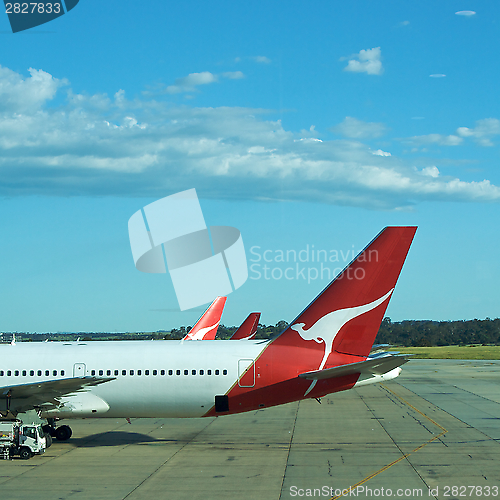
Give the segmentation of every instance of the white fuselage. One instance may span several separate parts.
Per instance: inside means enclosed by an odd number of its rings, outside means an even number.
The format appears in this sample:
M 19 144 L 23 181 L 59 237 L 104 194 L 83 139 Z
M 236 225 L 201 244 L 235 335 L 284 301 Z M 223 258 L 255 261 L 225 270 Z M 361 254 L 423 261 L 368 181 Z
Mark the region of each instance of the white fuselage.
M 20 343 L 13 345 L 0 345 L 0 387 L 79 377 L 116 378 L 85 391 L 58 398 L 64 405 L 56 413 L 52 410 L 44 412 L 43 416 L 78 417 L 201 417 L 213 407 L 215 395 L 224 395 L 235 384 L 244 369 L 250 365 L 267 345 L 267 341 L 262 340 L 239 342 L 238 341 L 137 341 Z

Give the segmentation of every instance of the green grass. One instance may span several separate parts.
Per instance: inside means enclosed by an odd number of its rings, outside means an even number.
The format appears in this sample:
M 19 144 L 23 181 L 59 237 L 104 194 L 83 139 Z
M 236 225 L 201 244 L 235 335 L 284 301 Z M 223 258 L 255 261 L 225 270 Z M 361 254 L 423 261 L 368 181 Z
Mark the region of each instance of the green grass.
M 432 347 L 396 347 L 388 349 L 388 351 L 397 351 L 401 354 L 414 354 L 410 359 L 469 359 L 500 360 L 500 346 L 493 346 L 471 345 L 469 346 L 454 346 Z

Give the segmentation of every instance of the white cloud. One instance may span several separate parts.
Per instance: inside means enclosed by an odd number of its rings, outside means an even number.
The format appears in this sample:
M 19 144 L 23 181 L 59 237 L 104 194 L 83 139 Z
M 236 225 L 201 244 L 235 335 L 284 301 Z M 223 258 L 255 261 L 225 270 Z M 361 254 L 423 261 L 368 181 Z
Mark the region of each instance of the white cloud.
M 222 78 L 234 80 L 246 78 L 242 71 L 224 72 L 220 74 L 214 74 L 207 71 L 197 73 L 192 73 L 184 77 L 176 79 L 173 85 L 169 85 L 166 88 L 161 85 L 155 89 L 151 89 L 142 93 L 147 96 L 162 94 L 175 94 L 192 92 L 196 92 L 198 87 L 202 85 L 206 85 L 218 82 Z M 188 99 L 194 97 L 192 96 L 186 96 Z M 117 94 L 124 91 L 119 91 Z
M 435 166 L 429 166 L 422 169 L 422 174 L 428 176 L 435 178 L 437 178 L 438 177 L 440 173 L 438 168 Z
M 476 121 L 476 128 L 459 127 L 457 130 L 457 134 L 462 137 L 471 137 L 479 144 L 483 146 L 493 146 L 491 139 L 493 136 L 500 135 L 500 120 L 493 118 L 489 118 Z
M 430 74 L 432 75 L 428 75 L 432 78 L 443 78 L 447 76 L 444 74 Z
M 247 199 L 276 199 L 276 192 L 281 200 L 302 200 L 385 209 L 411 208 L 413 204 L 425 200 L 476 201 L 500 201 L 500 188 L 485 180 L 471 182 L 440 175 L 436 165 L 423 163 L 418 171 L 396 156 L 382 156 L 358 140 L 348 139 L 318 141 L 313 127 L 303 135 L 285 129 L 280 121 L 266 118 L 266 110 L 230 107 L 204 108 L 177 106 L 156 100 L 127 100 L 124 92 L 119 90 L 114 97 L 68 93 L 66 102 L 57 107 L 44 106 L 48 98 L 37 97 L 38 107 L 28 108 L 14 100 L 24 88 L 24 78 L 12 72 L 4 79 L 0 72 L 0 84 L 5 102 L 11 103 L 8 109 L 0 109 L 0 195 L 114 195 L 160 197 L 169 192 L 196 187 L 201 195 L 207 197 Z M 471 132 L 461 131 L 468 137 L 483 137 L 494 129 L 493 122 L 480 122 Z M 198 77 L 186 81 L 191 84 L 211 81 Z M 45 82 L 58 82 L 45 72 Z M 54 97 L 53 91 L 44 94 Z M 8 87 L 5 82 L 16 82 Z
M 380 149 L 377 150 L 372 152 L 373 155 L 382 156 L 392 156 L 390 152 L 386 152 Z
M 493 146 L 492 138 L 500 134 L 500 120 L 493 118 L 477 120 L 475 128 L 461 127 L 457 128 L 456 133 L 451 135 L 431 134 L 408 138 L 403 140 L 412 145 L 422 145 L 433 144 L 445 146 L 457 146 L 463 144 L 464 139 L 472 138 L 478 144 L 482 146 Z
M 234 72 L 226 72 L 222 73 L 222 76 L 229 79 L 241 79 L 245 78 L 245 75 L 240 71 L 236 71 Z
M 364 72 L 371 75 L 381 75 L 384 71 L 382 66 L 381 57 L 381 50 L 379 46 L 371 49 L 362 50 L 357 54 L 348 59 L 348 64 L 344 69 L 344 71 L 355 72 Z M 341 60 L 345 60 L 347 58 L 341 58 Z
M 200 85 L 204 85 L 216 82 L 218 77 L 207 71 L 204 72 L 196 73 L 192 73 L 185 77 L 180 78 L 176 79 L 174 85 L 171 85 L 166 88 L 166 93 L 173 94 L 184 92 L 189 92 L 195 90 L 196 87 Z
M 339 124 L 330 129 L 332 132 L 337 133 L 345 137 L 356 139 L 367 138 L 376 138 L 381 136 L 385 133 L 387 129 L 383 123 L 373 122 L 365 122 L 348 116 Z
M 462 10 L 464 11 L 459 11 L 455 13 L 457 15 L 464 16 L 468 17 L 473 16 L 477 13 L 475 11 L 467 10 Z
M 251 57 L 251 59 L 258 63 L 263 64 L 270 64 L 271 62 L 271 61 L 268 57 L 264 56 L 255 56 Z
M 37 70 L 29 67 L 30 77 L 26 78 L 19 74 L 7 68 L 0 66 L 0 111 L 13 111 L 19 113 L 33 111 L 40 108 L 54 97 L 58 89 L 63 86 L 68 84 L 66 79 L 57 79 L 42 70 Z
M 414 136 L 404 140 L 413 145 L 422 145 L 433 144 L 445 146 L 458 146 L 463 142 L 463 138 L 456 135 L 452 135 L 432 134 L 427 134 L 429 135 Z

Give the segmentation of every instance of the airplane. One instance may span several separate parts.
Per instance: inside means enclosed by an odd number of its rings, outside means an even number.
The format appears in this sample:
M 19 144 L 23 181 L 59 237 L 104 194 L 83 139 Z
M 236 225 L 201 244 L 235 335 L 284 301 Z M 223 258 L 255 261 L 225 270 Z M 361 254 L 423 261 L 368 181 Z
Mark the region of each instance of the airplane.
M 216 335 L 227 297 L 218 296 L 212 303 L 188 333 L 182 340 L 214 340 Z
M 240 326 L 233 334 L 229 340 L 249 340 L 254 338 L 257 332 L 258 324 L 261 314 L 261 313 L 254 312 L 249 314 L 245 320 Z
M 216 342 L 152 341 L 15 343 L 0 345 L 0 412 L 4 418 L 11 418 L 34 408 L 41 418 L 47 419 L 45 431 L 62 441 L 72 436 L 69 425 L 58 425 L 60 419 L 82 418 L 179 417 L 211 417 L 255 410 L 309 398 L 320 398 L 328 394 L 398 377 L 406 358 L 389 354 L 373 359 L 368 357 L 416 231 L 416 227 L 387 227 L 278 335 L 270 339 L 240 342 L 220 340 Z

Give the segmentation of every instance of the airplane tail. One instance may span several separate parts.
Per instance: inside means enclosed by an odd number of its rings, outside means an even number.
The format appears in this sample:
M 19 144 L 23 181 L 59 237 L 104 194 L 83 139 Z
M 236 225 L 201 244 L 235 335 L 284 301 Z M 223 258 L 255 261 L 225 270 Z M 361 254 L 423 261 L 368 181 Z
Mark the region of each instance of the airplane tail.
M 216 335 L 227 297 L 217 297 L 207 309 L 197 322 L 182 340 L 214 340 Z
M 351 363 L 366 358 L 369 354 L 417 228 L 413 227 L 386 227 L 323 291 L 280 335 L 273 340 L 275 347 L 281 346 L 285 347 L 298 346 L 308 349 L 309 366 L 317 370 L 347 362 Z M 321 360 L 318 366 L 313 360 Z
M 234 333 L 229 340 L 243 340 L 241 339 L 249 340 L 256 336 L 255 335 L 257 331 L 258 324 L 261 314 L 261 313 L 254 312 L 250 313 L 246 319 Z

